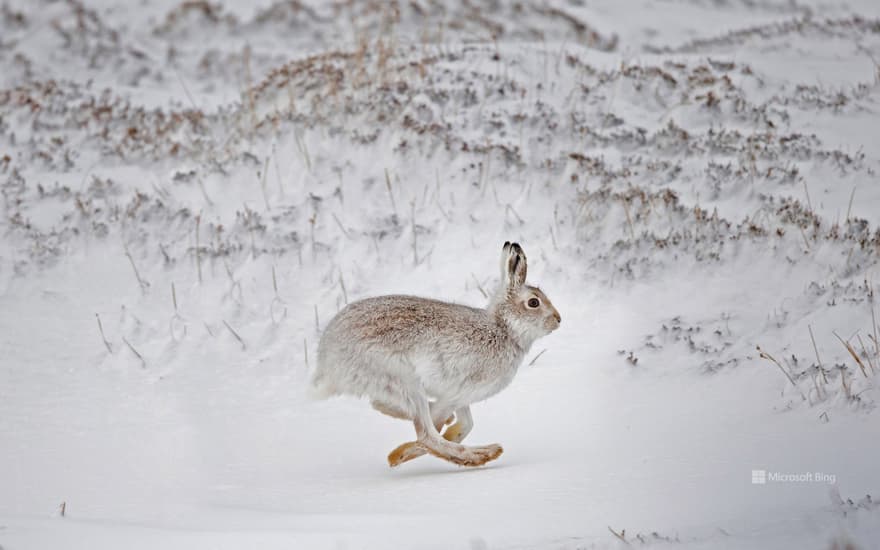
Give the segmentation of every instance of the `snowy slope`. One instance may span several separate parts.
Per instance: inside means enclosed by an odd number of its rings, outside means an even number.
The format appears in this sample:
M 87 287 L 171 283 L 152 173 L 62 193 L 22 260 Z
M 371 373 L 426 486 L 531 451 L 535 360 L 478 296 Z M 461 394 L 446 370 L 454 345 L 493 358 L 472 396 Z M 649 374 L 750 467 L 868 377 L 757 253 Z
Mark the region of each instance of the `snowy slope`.
M 0 14 L 0 464 L 0 544 L 1 548 L 553 548 L 876 548 L 880 543 L 878 254 L 880 250 L 880 133 L 880 8 L 873 3 L 679 1 L 314 3 L 264 1 L 220 4 L 171 0 L 28 2 L 5 3 Z M 538 342 L 511 387 L 474 408 L 476 426 L 467 443 L 501 443 L 506 453 L 486 467 L 468 471 L 426 456 L 391 471 L 384 458 L 396 445 L 413 438 L 412 425 L 380 415 L 358 399 L 311 400 L 305 385 L 322 327 L 346 302 L 383 293 L 412 293 L 482 306 L 493 284 L 503 241 L 521 241 L 529 258 L 529 279 L 548 293 L 563 317 L 561 329 Z M 814 479 L 752 484 L 753 469 Z

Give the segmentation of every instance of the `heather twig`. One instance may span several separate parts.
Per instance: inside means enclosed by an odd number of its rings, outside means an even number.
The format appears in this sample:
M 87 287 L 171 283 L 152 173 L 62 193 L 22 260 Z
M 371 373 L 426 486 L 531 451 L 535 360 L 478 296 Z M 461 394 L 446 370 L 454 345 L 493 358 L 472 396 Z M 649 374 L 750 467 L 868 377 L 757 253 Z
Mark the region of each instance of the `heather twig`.
M 133 258 L 129 251 L 128 247 L 124 245 L 124 250 L 125 254 L 129 261 L 131 265 L 142 293 L 146 293 L 146 292 L 149 287 L 149 283 L 141 277 L 141 276 Z
M 111 345 L 107 339 L 105 335 L 99 314 L 95 314 L 101 336 L 104 344 L 109 353 L 112 354 L 113 352 Z
M 123 335 L 122 339 L 123 341 L 139 360 L 140 360 L 142 368 L 146 368 L 147 364 L 144 358 L 127 339 Z
M 232 335 L 238 340 L 241 345 L 243 350 L 248 349 L 244 341 L 240 335 L 232 328 L 226 320 L 222 320 L 223 323 Z

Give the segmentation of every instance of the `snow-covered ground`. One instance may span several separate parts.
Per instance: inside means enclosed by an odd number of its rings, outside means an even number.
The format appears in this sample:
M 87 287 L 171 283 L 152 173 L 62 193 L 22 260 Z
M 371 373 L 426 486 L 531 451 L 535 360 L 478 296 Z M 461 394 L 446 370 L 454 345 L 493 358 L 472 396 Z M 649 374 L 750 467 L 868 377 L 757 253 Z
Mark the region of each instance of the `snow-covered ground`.
M 866 0 L 838 3 L 790 1 L 340 2 L 62 1 L 12 0 L 0 8 L 0 541 L 3 550 L 62 548 L 617 548 L 880 548 L 880 308 L 877 304 L 880 240 L 880 4 Z M 467 443 L 501 443 L 506 453 L 485 467 L 467 470 L 427 456 L 390 470 L 385 455 L 414 434 L 411 424 L 384 417 L 357 399 L 311 400 L 305 386 L 322 328 L 347 301 L 385 293 L 408 293 L 484 305 L 504 240 L 518 240 L 529 255 L 529 279 L 546 291 L 563 316 L 560 330 L 537 342 L 511 387 L 474 408 L 476 426 Z

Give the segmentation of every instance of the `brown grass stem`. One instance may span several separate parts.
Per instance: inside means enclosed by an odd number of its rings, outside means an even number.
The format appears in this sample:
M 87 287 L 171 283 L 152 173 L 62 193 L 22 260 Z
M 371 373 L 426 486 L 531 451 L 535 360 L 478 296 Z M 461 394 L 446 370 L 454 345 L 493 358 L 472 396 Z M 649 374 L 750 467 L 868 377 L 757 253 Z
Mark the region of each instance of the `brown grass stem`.
M 806 398 L 799 388 L 796 383 L 792 377 L 778 361 L 772 356 L 761 349 L 760 346 L 757 346 L 757 350 L 759 354 L 759 357 L 770 361 L 776 365 L 789 381 L 798 391 L 803 399 L 806 400 Z

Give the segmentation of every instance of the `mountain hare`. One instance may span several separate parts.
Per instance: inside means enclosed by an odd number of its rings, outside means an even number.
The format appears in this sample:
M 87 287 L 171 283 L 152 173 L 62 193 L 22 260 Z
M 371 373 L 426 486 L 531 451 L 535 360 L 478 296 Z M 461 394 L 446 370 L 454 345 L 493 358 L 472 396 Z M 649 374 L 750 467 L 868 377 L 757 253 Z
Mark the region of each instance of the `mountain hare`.
M 558 328 L 562 318 L 542 290 L 525 284 L 527 267 L 525 254 L 519 244 L 505 242 L 501 262 L 501 284 L 485 310 L 418 297 L 393 295 L 365 299 L 348 305 L 329 322 L 319 343 L 317 366 L 311 381 L 321 396 L 344 394 L 369 397 L 374 408 L 395 418 L 413 420 L 418 440 L 402 444 L 388 455 L 389 465 L 394 466 L 428 453 L 462 466 L 478 466 L 495 459 L 502 453 L 501 445 L 465 446 L 460 444 L 474 426 L 469 405 L 494 395 L 509 384 L 534 341 Z

